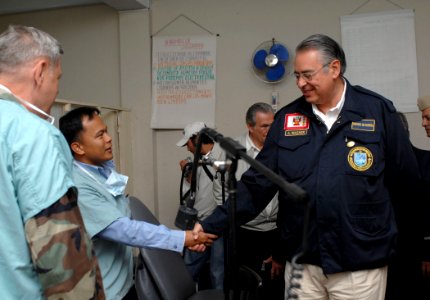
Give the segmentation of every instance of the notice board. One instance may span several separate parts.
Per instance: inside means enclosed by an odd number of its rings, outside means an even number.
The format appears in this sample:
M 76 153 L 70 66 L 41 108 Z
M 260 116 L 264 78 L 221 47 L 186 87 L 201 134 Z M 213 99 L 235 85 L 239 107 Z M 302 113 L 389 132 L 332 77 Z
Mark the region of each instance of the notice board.
M 210 127 L 214 126 L 215 106 L 216 68 L 216 37 L 212 35 L 204 35 L 200 36 L 153 36 L 152 71 L 152 112 L 151 127 L 163 129 L 183 129 L 186 124 L 196 121 L 203 121 Z
M 414 15 L 414 11 L 409 9 L 392 11 L 364 14 L 354 14 L 341 17 L 342 45 L 346 55 L 347 69 L 345 76 L 353 85 L 359 85 L 378 93 L 391 100 L 400 112 L 417 112 L 418 83 Z

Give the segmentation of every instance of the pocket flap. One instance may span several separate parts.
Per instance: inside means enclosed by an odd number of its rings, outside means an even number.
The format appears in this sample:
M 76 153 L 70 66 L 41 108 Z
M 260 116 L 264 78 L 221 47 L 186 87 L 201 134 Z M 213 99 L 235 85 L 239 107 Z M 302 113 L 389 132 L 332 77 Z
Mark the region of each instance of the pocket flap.
M 286 149 L 290 150 L 294 150 L 304 145 L 309 143 L 310 139 L 310 137 L 308 136 L 289 136 L 281 139 L 278 143 L 279 146 Z

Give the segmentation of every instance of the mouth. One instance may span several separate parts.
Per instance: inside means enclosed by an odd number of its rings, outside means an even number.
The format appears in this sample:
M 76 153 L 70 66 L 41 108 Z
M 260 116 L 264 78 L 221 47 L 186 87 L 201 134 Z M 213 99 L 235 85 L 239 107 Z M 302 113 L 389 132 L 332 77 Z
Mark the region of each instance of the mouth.
M 305 98 L 309 98 L 311 96 L 312 92 L 311 90 L 305 90 L 307 91 L 303 90 L 302 93 Z
M 305 86 L 305 87 L 301 89 L 302 94 L 305 95 L 305 96 L 310 94 L 313 90 L 314 89 Z

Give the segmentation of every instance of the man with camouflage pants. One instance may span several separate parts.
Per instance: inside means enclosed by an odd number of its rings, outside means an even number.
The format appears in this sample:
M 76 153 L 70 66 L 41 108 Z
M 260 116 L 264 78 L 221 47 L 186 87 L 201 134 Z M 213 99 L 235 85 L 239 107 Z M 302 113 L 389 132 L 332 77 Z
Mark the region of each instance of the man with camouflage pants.
M 49 115 L 53 103 L 58 93 L 58 82 L 61 76 L 61 65 L 60 61 L 62 50 L 58 42 L 48 34 L 35 28 L 22 26 L 10 26 L 0 36 L 0 226 L 0 299 L 105 299 L 98 263 L 93 253 L 92 243 L 85 231 L 81 215 L 77 206 L 76 191 L 71 177 L 72 159 L 67 143 L 59 130 L 52 125 L 54 118 Z

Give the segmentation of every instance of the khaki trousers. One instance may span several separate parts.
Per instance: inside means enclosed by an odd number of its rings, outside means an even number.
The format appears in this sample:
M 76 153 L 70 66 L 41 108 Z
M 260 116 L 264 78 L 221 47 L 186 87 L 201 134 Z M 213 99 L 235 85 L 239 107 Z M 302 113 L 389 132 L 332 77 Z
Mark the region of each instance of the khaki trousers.
M 304 269 L 302 273 L 302 278 L 298 278 L 293 279 L 293 284 L 299 284 L 301 288 L 293 287 L 291 292 L 299 296 L 299 300 L 384 300 L 385 296 L 387 277 L 387 266 L 377 269 L 363 270 L 351 272 L 344 272 L 333 274 L 325 275 L 320 267 L 307 264 L 303 264 Z M 287 262 L 285 269 L 285 299 L 287 299 L 290 284 L 290 280 L 292 268 L 292 264 Z

